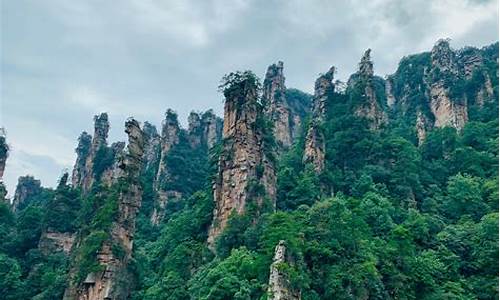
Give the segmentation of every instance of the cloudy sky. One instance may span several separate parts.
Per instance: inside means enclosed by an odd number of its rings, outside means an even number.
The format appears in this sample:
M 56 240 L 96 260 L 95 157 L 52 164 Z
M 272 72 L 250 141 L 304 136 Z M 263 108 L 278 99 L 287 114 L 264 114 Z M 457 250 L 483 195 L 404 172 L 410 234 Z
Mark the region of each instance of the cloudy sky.
M 239 0 L 233 1 L 211 0 L 123 0 L 119 1 L 93 0 L 70 1 L 64 0 L 1 0 L 1 71 L 0 126 L 5 127 L 11 151 L 4 179 L 12 195 L 18 175 L 30 174 L 41 179 L 44 186 L 54 186 L 63 169 L 70 169 L 75 159 L 74 150 L 79 133 L 84 130 L 92 132 L 92 115 L 107 110 L 111 120 L 110 141 L 124 140 L 123 124 L 128 115 L 160 125 L 164 111 L 168 108 L 176 109 L 184 125 L 188 112 L 213 108 L 220 115 L 222 111 L 222 99 L 216 88 L 222 76 L 229 71 L 251 69 L 262 78 L 268 65 L 278 60 L 284 60 L 287 86 L 311 91 L 316 76 L 333 65 L 338 67 L 338 79 L 345 79 L 353 72 L 362 53 L 367 48 L 371 47 L 376 73 L 382 76 L 393 72 L 403 55 L 429 50 L 438 38 L 449 37 L 455 49 L 465 45 L 482 46 L 498 40 L 498 0 L 377 0 L 373 1 L 357 0 L 304 1 L 300 0 Z

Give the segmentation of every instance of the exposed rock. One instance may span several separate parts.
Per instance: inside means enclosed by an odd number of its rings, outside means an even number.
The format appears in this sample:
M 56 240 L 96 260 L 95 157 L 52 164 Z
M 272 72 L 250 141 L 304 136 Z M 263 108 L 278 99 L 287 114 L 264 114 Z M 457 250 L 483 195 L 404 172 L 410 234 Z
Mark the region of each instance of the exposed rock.
M 285 148 L 291 146 L 292 142 L 292 136 L 293 132 L 291 126 L 291 121 L 296 122 L 298 120 L 291 120 L 292 116 L 289 107 L 287 106 L 285 94 L 286 90 L 285 83 L 285 78 L 283 74 L 283 62 L 280 61 L 276 64 L 270 65 L 267 70 L 263 86 L 263 95 L 262 97 L 266 114 L 273 123 L 274 127 L 274 134 L 277 144 Z
M 209 110 L 202 114 L 201 118 L 201 122 L 203 130 L 202 140 L 207 146 L 209 150 L 211 148 L 222 139 L 222 127 L 223 123 L 222 119 L 216 116 L 213 112 L 213 110 Z
M 156 127 L 148 122 L 144 122 L 143 128 L 144 136 L 144 144 L 145 142 L 144 151 L 144 169 L 147 170 L 151 169 L 158 168 L 159 161 L 160 157 L 160 148 L 161 138 L 157 131 Z
M 427 119 L 420 110 L 417 111 L 416 120 L 416 124 L 415 126 L 417 134 L 418 144 L 421 145 L 425 140 L 427 133 L 428 127 L 427 123 Z
M 259 207 L 262 203 L 264 195 L 254 192 L 259 185 L 275 206 L 276 188 L 276 178 L 273 159 L 268 151 L 272 151 L 269 145 L 264 145 L 263 139 L 264 131 L 259 126 L 259 119 L 264 117 L 258 100 L 257 89 L 251 78 L 244 78 L 234 83 L 223 92 L 226 98 L 224 111 L 223 148 L 219 161 L 218 175 L 214 187 L 214 197 L 215 205 L 213 221 L 209 231 L 208 243 L 213 246 L 215 239 L 225 228 L 230 214 L 234 211 L 239 214 L 243 214 L 246 210 L 248 201 L 255 202 Z
M 113 159 L 113 163 L 110 167 L 103 171 L 100 178 L 102 184 L 109 187 L 113 184 L 117 182 L 117 181 L 122 175 L 123 170 L 120 167 L 120 162 L 123 158 L 125 146 L 125 142 L 113 142 L 110 148 L 112 155 Z
M 390 80 L 386 80 L 385 83 L 385 89 L 387 100 L 387 106 L 391 109 L 394 105 L 396 101 L 394 94 L 393 96 L 392 88 L 392 84 Z
M 276 247 L 273 262 L 270 267 L 270 272 L 268 288 L 268 300 L 297 300 L 301 299 L 301 295 L 300 291 L 295 290 L 291 288 L 289 279 L 287 278 L 287 274 L 284 273 L 281 265 L 291 262 L 287 258 L 285 241 L 281 240 Z
M 357 73 L 353 84 L 357 85 L 364 90 L 363 95 L 365 99 L 365 102 L 358 106 L 355 110 L 356 115 L 365 118 L 369 120 L 370 128 L 373 130 L 379 129 L 381 125 L 387 122 L 387 117 L 383 109 L 380 105 L 381 99 L 377 99 L 374 83 L 375 77 L 374 79 L 373 63 L 370 57 L 371 49 L 365 50 L 365 52 L 359 64 L 359 69 Z
M 96 258 L 100 265 L 103 266 L 103 271 L 88 274 L 86 279 L 82 283 L 77 286 L 72 285 L 66 290 L 64 299 L 92 300 L 109 299 L 127 299 L 130 287 L 130 275 L 127 266 L 131 258 L 132 252 L 136 216 L 140 207 L 142 198 L 142 192 L 139 177 L 143 165 L 144 143 L 144 136 L 139 124 L 135 119 L 129 119 L 125 124 L 125 131 L 128 136 L 128 142 L 127 151 L 121 160 L 120 167 L 123 171 L 119 180 L 126 181 L 119 194 L 117 219 L 113 222 L 111 229 L 111 239 L 104 242 L 104 243 Z M 123 251 L 123 255 L 117 257 L 111 247 L 120 247 Z
M 188 118 L 188 131 L 189 139 L 190 143 L 193 148 L 201 146 L 209 149 L 213 147 L 216 143 L 220 141 L 222 134 L 222 123 L 221 119 L 216 117 L 212 110 L 209 110 L 204 113 L 191 112 Z
M 314 97 L 312 103 L 312 120 L 307 132 L 305 140 L 305 146 L 303 160 L 304 163 L 311 163 L 314 167 L 315 171 L 319 173 L 324 169 L 325 157 L 325 139 L 321 127 L 321 125 L 325 117 L 325 108 L 329 95 L 333 94 L 335 87 L 333 82 L 333 78 L 335 71 L 335 67 L 331 67 L 329 71 L 318 78 L 315 83 L 315 88 Z
M 27 200 L 41 193 L 42 191 L 40 180 L 35 179 L 33 176 L 28 175 L 19 177 L 14 196 L 12 206 L 12 211 L 16 212 L 24 208 L 29 204 Z
M 447 126 L 451 126 L 460 131 L 468 120 L 467 105 L 465 97 L 458 95 L 459 98 L 451 99 L 450 94 L 450 88 L 447 83 L 450 79 L 456 80 L 459 72 L 455 52 L 450 48 L 448 40 L 439 40 L 431 52 L 431 59 L 432 65 L 430 83 L 430 108 L 435 118 L 434 126 L 439 128 Z
M 39 243 L 38 247 L 44 255 L 49 255 L 55 253 L 53 252 L 58 252 L 62 251 L 66 254 L 69 254 L 73 246 L 75 239 L 76 234 L 65 232 L 63 233 L 59 232 L 55 232 L 48 230 L 42 232 Z
M 83 131 L 78 139 L 78 145 L 75 150 L 77 157 L 73 170 L 72 177 L 72 184 L 74 187 L 78 187 L 82 185 L 84 179 L 87 175 L 86 163 L 90 153 L 92 141 L 92 136 L 85 131 Z
M 3 128 L 0 128 L 0 181 L 2 181 L 5 168 L 6 161 L 8 156 L 9 149 L 8 145 L 6 141 L 6 137 L 5 132 Z
M 151 221 L 154 224 L 158 224 L 159 220 L 160 220 L 167 202 L 172 195 L 181 195 L 177 193 L 173 193 L 165 188 L 165 183 L 169 176 L 166 161 L 167 156 L 173 146 L 179 143 L 179 139 L 180 129 L 177 115 L 172 109 L 168 109 L 165 115 L 165 119 L 162 125 L 162 132 L 160 144 L 160 159 L 158 169 L 153 187 L 157 195 L 155 206 L 152 214 Z
M 107 140 L 109 129 L 108 113 L 102 113 L 99 115 L 94 116 L 94 134 L 88 155 L 85 155 L 88 144 L 88 135 L 81 134 L 81 138 L 85 139 L 82 143 L 82 154 L 80 158 L 79 147 L 77 149 L 78 158 L 74 169 L 80 169 L 79 159 L 86 156 L 84 171 L 85 172 L 77 171 L 76 174 L 81 174 L 76 176 L 74 172 L 76 186 L 81 186 L 84 193 L 87 193 L 91 188 L 95 180 L 94 173 L 94 162 L 96 155 L 101 148 L 102 147 L 107 147 Z M 79 141 L 79 145 L 80 147 L 80 139 Z

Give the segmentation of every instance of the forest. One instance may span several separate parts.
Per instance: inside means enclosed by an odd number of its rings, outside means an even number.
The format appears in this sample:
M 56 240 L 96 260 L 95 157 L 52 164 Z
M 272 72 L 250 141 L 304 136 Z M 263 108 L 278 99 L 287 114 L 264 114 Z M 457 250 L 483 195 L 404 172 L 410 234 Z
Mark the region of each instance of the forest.
M 362 57 L 357 70 L 345 83 L 336 80 L 333 66 L 316 80 L 313 95 L 285 86 L 282 61 L 270 66 L 262 80 L 252 71 L 233 72 L 223 77 L 219 89 L 225 99 L 223 119 L 211 112 L 193 112 L 189 117 L 189 128 L 181 128 L 175 111 L 167 110 L 160 132 L 152 124 L 129 119 L 124 123 L 129 142 L 107 143 L 108 119 L 106 112 L 94 117 L 95 133 L 81 133 L 76 150 L 77 158 L 72 174 L 64 173 L 55 188 L 43 187 L 37 179 L 29 175 L 20 178 L 15 194 L 7 196 L 5 187 L 0 183 L 0 299 L 32 299 L 200 299 L 209 300 L 232 299 L 409 299 L 498 299 L 498 43 L 480 48 L 451 49 L 447 40 L 439 40 L 431 51 L 405 56 L 394 73 L 384 78 L 375 75 L 369 49 Z M 8 136 L 0 136 L 0 163 L 9 158 Z

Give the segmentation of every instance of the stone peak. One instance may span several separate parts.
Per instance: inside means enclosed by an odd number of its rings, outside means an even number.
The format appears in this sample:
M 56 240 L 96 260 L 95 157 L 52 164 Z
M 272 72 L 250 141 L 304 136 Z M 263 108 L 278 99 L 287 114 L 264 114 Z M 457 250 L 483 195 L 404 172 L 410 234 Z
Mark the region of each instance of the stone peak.
M 265 78 L 268 79 L 275 77 L 283 77 L 283 71 L 284 63 L 281 61 L 276 62 L 278 63 L 274 63 L 269 66 L 267 70 Z
M 453 66 L 455 62 L 455 53 L 450 46 L 450 39 L 439 39 L 436 43 L 432 49 L 431 54 L 432 65 L 444 71 L 453 69 Z
M 328 88 L 333 87 L 333 83 L 334 75 L 336 71 L 336 67 L 335 66 L 331 66 L 329 70 L 325 73 L 320 75 L 315 82 L 315 91 L 314 96 L 316 97 L 320 97 L 324 95 L 328 90 Z
M 359 64 L 359 72 L 361 75 L 368 76 L 373 76 L 374 73 L 373 68 L 373 63 L 371 60 L 371 50 L 369 47 L 364 53 Z

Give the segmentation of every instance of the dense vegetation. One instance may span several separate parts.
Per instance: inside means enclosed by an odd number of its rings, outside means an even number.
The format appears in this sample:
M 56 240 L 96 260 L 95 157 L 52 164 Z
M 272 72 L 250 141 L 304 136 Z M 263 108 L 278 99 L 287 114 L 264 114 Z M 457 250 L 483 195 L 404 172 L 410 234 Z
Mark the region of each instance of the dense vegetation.
M 165 217 L 157 227 L 149 222 L 155 196 L 153 189 L 154 167 L 142 172 L 143 203 L 137 222 L 132 268 L 136 278 L 131 299 L 265 299 L 270 266 L 275 246 L 284 239 L 295 263 L 282 266 L 294 288 L 302 290 L 302 299 L 497 299 L 498 294 L 498 78 L 488 61 L 485 68 L 494 83 L 495 99 L 483 105 L 473 103 L 469 106 L 470 120 L 461 132 L 449 127 L 432 129 L 420 147 L 409 120 L 392 118 L 390 124 L 378 130 L 371 130 L 367 120 L 353 115 L 353 108 L 361 102 L 362 87 L 353 86 L 344 93 L 332 93 L 327 101 L 326 116 L 321 128 L 326 140 L 326 168 L 320 175 L 302 161 L 307 121 L 303 125 L 302 133 L 291 148 L 277 158 L 277 210 L 261 209 L 257 218 L 251 202 L 245 215 L 234 215 L 217 241 L 214 253 L 209 249 L 206 242 L 214 206 L 211 186 L 221 149 L 220 143 L 211 149 L 190 147 L 187 133 L 181 132 L 179 142 L 165 159 L 170 173 L 164 187 L 181 192 L 183 199 L 168 203 Z M 98 266 L 92 258 L 106 237 L 117 206 L 117 194 L 124 182 L 110 188 L 96 186 L 88 196 L 81 197 L 80 191 L 61 183 L 55 190 L 45 189 L 34 194 L 15 215 L 4 202 L 0 203 L 0 295 L 6 299 L 60 299 L 68 279 L 69 259 L 62 253 L 43 253 L 37 248 L 41 233 L 46 228 L 67 232 L 79 232 L 83 244 L 78 253 L 81 262 L 77 280 Z M 391 78 L 397 97 L 408 83 L 408 107 L 421 107 L 425 99 L 421 77 L 429 61 L 428 53 L 403 58 L 396 75 Z M 221 84 L 221 91 L 229 97 L 244 85 L 242 78 L 252 78 L 252 84 L 260 85 L 252 73 L 234 73 Z M 464 94 L 475 95 L 482 72 L 463 83 Z M 96 178 L 101 175 L 112 154 L 100 149 Z M 291 90 L 287 93 L 288 101 L 310 101 L 310 96 L 297 90 Z M 375 82 L 378 99 L 385 104 L 385 93 L 377 77 Z M 263 120 L 262 130 L 272 132 L 269 124 Z M 266 135 L 266 145 L 273 145 L 272 136 Z

